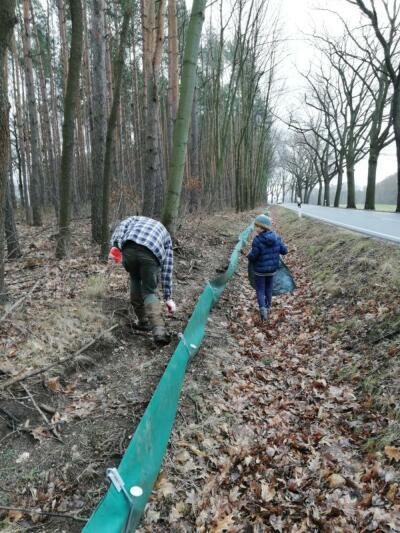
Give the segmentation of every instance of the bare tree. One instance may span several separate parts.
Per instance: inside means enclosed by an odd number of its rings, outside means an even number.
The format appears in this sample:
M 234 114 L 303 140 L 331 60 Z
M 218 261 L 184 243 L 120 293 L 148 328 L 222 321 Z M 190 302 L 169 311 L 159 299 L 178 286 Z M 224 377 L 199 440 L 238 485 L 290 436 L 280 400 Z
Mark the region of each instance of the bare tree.
M 64 106 L 63 142 L 60 183 L 60 209 L 59 232 L 57 240 L 56 255 L 59 259 L 65 257 L 68 251 L 70 232 L 71 206 L 71 188 L 73 175 L 74 145 L 74 125 L 78 100 L 82 53 L 82 36 L 83 32 L 82 15 L 82 7 L 81 0 L 70 0 L 70 5 L 72 25 L 70 56 L 69 60 L 66 92 Z
M 397 154 L 397 172 L 398 190 L 396 212 L 400 212 L 400 44 L 399 37 L 400 15 L 400 3 L 396 0 L 380 0 L 380 4 L 383 10 L 385 20 L 381 21 L 378 17 L 378 13 L 374 0 L 369 0 L 368 5 L 366 1 L 362 0 L 348 0 L 348 2 L 359 7 L 362 12 L 368 17 L 384 53 L 384 58 L 388 76 L 389 76 L 393 87 L 393 96 L 392 100 L 391 111 Z
M 384 58 L 379 53 L 379 45 L 365 26 L 360 29 L 354 30 L 349 27 L 347 23 L 339 14 L 334 12 L 341 22 L 354 46 L 354 50 L 350 51 L 340 44 L 330 41 L 335 53 L 358 78 L 368 91 L 371 102 L 370 112 L 371 116 L 368 137 L 369 142 L 368 175 L 365 203 L 365 209 L 375 209 L 375 192 L 377 165 L 379 155 L 382 149 L 393 141 L 390 131 L 392 126 L 392 120 L 389 112 L 392 95 L 389 90 L 390 82 Z M 372 75 L 365 76 L 365 69 L 358 69 L 360 61 L 365 62 L 369 64 Z
M 39 227 L 42 223 L 40 191 L 40 140 L 36 93 L 34 83 L 32 60 L 31 28 L 30 13 L 30 4 L 29 0 L 23 0 L 23 16 L 24 30 L 23 34 L 24 56 L 25 72 L 26 90 L 28 98 L 28 104 L 30 127 L 31 161 L 32 165 L 30 177 L 30 195 L 32 214 L 32 224 Z
M 101 238 L 101 219 L 103 180 L 104 162 L 104 152 L 106 140 L 107 122 L 107 91 L 106 68 L 106 43 L 105 20 L 105 0 L 93 0 L 91 40 L 92 46 L 92 105 L 93 121 L 92 144 L 91 149 L 93 174 L 91 212 L 92 235 L 93 241 L 100 242 Z
M 143 0 L 143 14 L 144 72 L 146 92 L 146 128 L 145 132 L 146 140 L 145 173 L 143 214 L 147 216 L 153 216 L 155 208 L 156 191 L 162 181 L 160 154 L 159 104 L 159 82 L 164 31 L 164 12 L 165 0 Z M 163 198 L 159 198 L 158 209 Z
M 292 139 L 288 146 L 288 154 L 286 164 L 286 169 L 293 177 L 292 185 L 296 196 L 300 197 L 304 203 L 308 203 L 311 193 L 315 187 L 319 180 L 318 172 L 315 166 L 315 155 L 311 149 L 304 142 L 302 136 L 295 135 Z
M 109 209 L 110 199 L 111 163 L 113 137 L 115 130 L 117 118 L 117 113 L 120 101 L 121 84 L 124 64 L 124 54 L 129 24 L 132 13 L 131 9 L 125 6 L 123 1 L 123 17 L 118 54 L 115 61 L 114 72 L 115 77 L 114 82 L 114 88 L 113 99 L 107 127 L 107 132 L 104 161 L 103 177 L 102 206 L 101 235 L 101 257 L 106 260 L 109 244 Z
M 320 67 L 319 73 L 305 76 L 311 88 L 311 98 L 306 98 L 306 103 L 318 112 L 325 113 L 334 127 L 335 133 L 329 135 L 331 143 L 338 157 L 338 172 L 340 172 L 339 164 L 346 160 L 347 184 L 347 208 L 356 208 L 354 168 L 356 163 L 365 156 L 367 139 L 366 133 L 371 122 L 370 105 L 370 95 L 366 83 L 360 83 L 360 76 L 356 71 L 362 71 L 361 77 L 369 80 L 372 75 L 370 64 L 363 59 L 354 58 L 353 66 L 351 70 L 342 57 L 334 51 L 340 45 L 332 42 L 327 38 L 323 38 L 320 48 L 322 55 L 329 63 L 329 69 L 323 66 Z M 347 49 L 348 45 L 347 39 L 342 39 L 342 47 Z M 339 143 L 334 142 L 335 136 Z M 340 180 L 338 180 L 338 188 L 340 185 Z
M 5 207 L 8 183 L 10 135 L 9 126 L 9 112 L 10 106 L 8 100 L 7 54 L 10 46 L 14 27 L 17 21 L 15 15 L 15 0 L 3 0 L 0 5 L 0 304 L 5 303 L 7 296 L 4 280 L 4 239 Z

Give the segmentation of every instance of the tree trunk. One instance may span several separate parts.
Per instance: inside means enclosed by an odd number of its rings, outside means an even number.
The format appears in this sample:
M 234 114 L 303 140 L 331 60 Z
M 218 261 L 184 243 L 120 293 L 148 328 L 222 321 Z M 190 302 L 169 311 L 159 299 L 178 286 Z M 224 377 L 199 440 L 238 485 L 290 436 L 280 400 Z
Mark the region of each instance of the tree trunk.
M 144 0 L 144 33 L 146 37 L 145 41 L 147 45 L 144 61 L 145 69 L 144 76 L 146 80 L 147 102 L 147 106 L 145 138 L 145 174 L 143 214 L 150 217 L 154 214 L 155 194 L 158 185 L 162 179 L 161 175 L 159 125 L 159 74 L 161 62 L 161 56 L 163 36 L 163 16 L 164 0 L 159 0 L 157 20 L 155 14 L 155 4 L 154 0 Z
M 318 190 L 318 194 L 317 205 L 321 206 L 322 204 L 322 191 L 323 187 L 322 185 L 322 181 L 320 178 L 318 182 L 319 187 Z
M 64 6 L 65 0 L 57 0 L 58 13 L 58 17 L 60 41 L 60 54 L 62 65 L 62 86 L 63 95 L 64 97 L 67 89 L 68 69 L 68 60 L 67 41 L 66 20 L 66 16 Z
M 8 99 L 7 53 L 11 43 L 13 28 L 17 21 L 15 14 L 15 0 L 2 0 L 0 4 L 0 304 L 7 302 L 7 294 L 4 277 L 4 257 L 5 245 L 4 241 L 5 231 L 4 227 L 5 223 L 5 209 L 7 190 L 10 152 L 9 151 L 10 142 L 9 119 L 9 113 L 10 105 Z
M 34 226 L 41 226 L 42 220 L 40 194 L 40 153 L 39 134 L 38 117 L 33 73 L 31 43 L 31 33 L 29 15 L 29 0 L 23 0 L 23 11 L 24 25 L 23 40 L 24 52 L 25 72 L 26 90 L 28 101 L 29 118 L 31 139 L 31 158 L 32 166 L 30 178 L 30 196 L 32 212 L 32 222 Z
M 24 184 L 27 184 L 26 167 L 26 145 L 24 133 L 22 113 L 22 107 L 20 85 L 20 70 L 16 45 L 15 38 L 13 38 L 11 47 L 12 51 L 13 78 L 14 94 L 14 98 L 16 110 L 16 129 L 15 134 L 17 141 L 17 154 L 19 162 L 19 186 L 20 200 L 23 207 L 25 208 L 26 222 L 29 223 L 29 211 L 28 200 L 25 195 Z
M 397 83 L 394 87 L 394 91 L 392 104 L 393 128 L 395 137 L 396 147 L 397 169 L 397 199 L 396 212 L 400 212 L 400 73 L 397 79 Z
M 190 211 L 196 210 L 198 206 L 200 192 L 201 186 L 199 176 L 200 176 L 199 169 L 199 149 L 198 128 L 197 105 L 197 91 L 195 87 L 191 115 L 191 151 L 190 155 L 191 167 L 191 177 L 190 200 Z
M 168 91 L 168 150 L 169 156 L 171 155 L 172 141 L 174 124 L 175 124 L 178 102 L 178 89 L 179 85 L 178 74 L 178 46 L 177 25 L 176 0 L 168 0 L 168 58 L 169 56 L 168 69 L 169 84 Z
M 338 180 L 337 185 L 334 202 L 334 207 L 339 207 L 342 188 L 343 182 L 343 164 L 342 160 L 339 161 Z
M 111 170 L 112 148 L 113 134 L 116 126 L 118 109 L 120 97 L 121 84 L 124 62 L 124 52 L 131 13 L 131 9 L 125 9 L 120 38 L 119 49 L 115 64 L 114 73 L 114 90 L 112 106 L 108 122 L 104 162 L 103 184 L 102 205 L 101 258 L 106 259 L 109 247 L 109 214 Z
M 53 61 L 54 53 L 51 46 L 51 39 L 48 37 L 48 45 L 47 49 L 50 66 L 49 77 L 50 81 L 51 111 L 51 122 L 52 136 L 54 145 L 53 147 L 55 171 L 53 182 L 53 189 L 54 205 L 58 206 L 56 215 L 57 223 L 59 220 L 59 203 L 60 199 L 59 190 L 60 172 L 61 150 L 61 146 L 59 126 L 59 119 L 58 112 L 55 76 L 54 72 L 55 68 Z M 48 0 L 47 11 L 47 30 L 49 36 L 52 30 L 50 8 Z
M 324 179 L 324 206 L 330 206 L 330 178 L 327 176 L 325 176 Z
M 13 259 L 21 257 L 22 253 L 21 252 L 14 214 L 14 209 L 12 204 L 11 191 L 11 181 L 12 177 L 10 176 L 8 183 L 6 198 L 5 217 L 5 233 L 7 245 L 7 255 L 8 259 Z
M 346 162 L 347 180 L 347 208 L 356 208 L 355 195 L 355 187 L 354 168 L 354 164 L 350 158 L 350 161 Z
M 60 209 L 59 232 L 57 240 L 56 257 L 60 259 L 67 255 L 69 245 L 71 210 L 71 189 L 74 158 L 74 130 L 76 110 L 78 101 L 79 91 L 79 84 L 82 54 L 82 38 L 83 32 L 81 0 L 69 0 L 70 4 L 71 16 L 72 23 L 70 56 L 69 60 L 67 84 L 64 105 L 63 142 L 61 165 L 60 188 Z
M 370 151 L 368 162 L 368 177 L 366 193 L 365 206 L 365 210 L 375 210 L 375 199 L 376 179 L 378 155 L 375 151 L 371 150 Z
M 46 169 L 46 180 L 49 190 L 45 191 L 47 196 L 50 197 L 53 204 L 56 215 L 58 217 L 59 208 L 58 201 L 58 196 L 56 193 L 55 181 L 57 178 L 57 168 L 54 153 L 54 143 L 53 143 L 51 126 L 49 109 L 47 95 L 45 73 L 43 58 L 43 51 L 40 46 L 40 42 L 32 9 L 31 8 L 32 20 L 32 25 L 35 31 L 36 44 L 37 48 L 40 52 L 38 60 L 39 83 L 41 99 L 41 115 L 42 137 L 47 162 Z M 49 35 L 47 39 L 51 39 Z

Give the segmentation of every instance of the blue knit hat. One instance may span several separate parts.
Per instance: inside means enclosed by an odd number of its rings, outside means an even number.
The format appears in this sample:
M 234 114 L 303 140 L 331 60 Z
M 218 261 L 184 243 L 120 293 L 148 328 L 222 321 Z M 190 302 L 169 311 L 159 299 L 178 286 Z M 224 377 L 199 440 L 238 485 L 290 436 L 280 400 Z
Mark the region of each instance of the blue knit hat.
M 270 218 L 269 218 L 265 215 L 258 215 L 255 220 L 255 225 L 264 229 L 270 229 L 272 225 L 272 222 Z

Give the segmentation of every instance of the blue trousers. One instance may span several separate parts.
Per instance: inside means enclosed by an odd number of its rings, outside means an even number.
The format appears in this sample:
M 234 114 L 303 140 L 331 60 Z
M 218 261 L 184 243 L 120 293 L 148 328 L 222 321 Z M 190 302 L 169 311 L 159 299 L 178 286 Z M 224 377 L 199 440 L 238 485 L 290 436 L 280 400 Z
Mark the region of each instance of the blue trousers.
M 273 275 L 269 276 L 263 276 L 255 275 L 254 278 L 255 278 L 256 292 L 259 307 L 265 307 L 270 308 L 272 304 Z

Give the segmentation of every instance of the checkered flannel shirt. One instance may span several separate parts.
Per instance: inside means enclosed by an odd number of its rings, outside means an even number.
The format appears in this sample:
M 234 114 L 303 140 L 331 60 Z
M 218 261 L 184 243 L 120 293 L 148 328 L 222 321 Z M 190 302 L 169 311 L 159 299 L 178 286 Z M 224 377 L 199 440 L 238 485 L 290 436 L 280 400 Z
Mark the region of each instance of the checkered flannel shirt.
M 141 216 L 133 216 L 122 221 L 116 228 L 111 239 L 111 245 L 122 249 L 123 245 L 128 241 L 132 241 L 138 244 L 146 247 L 156 256 L 160 263 L 161 267 L 161 280 L 165 301 L 172 297 L 172 290 L 173 255 L 172 242 L 170 235 L 164 226 L 159 222 L 149 218 Z

